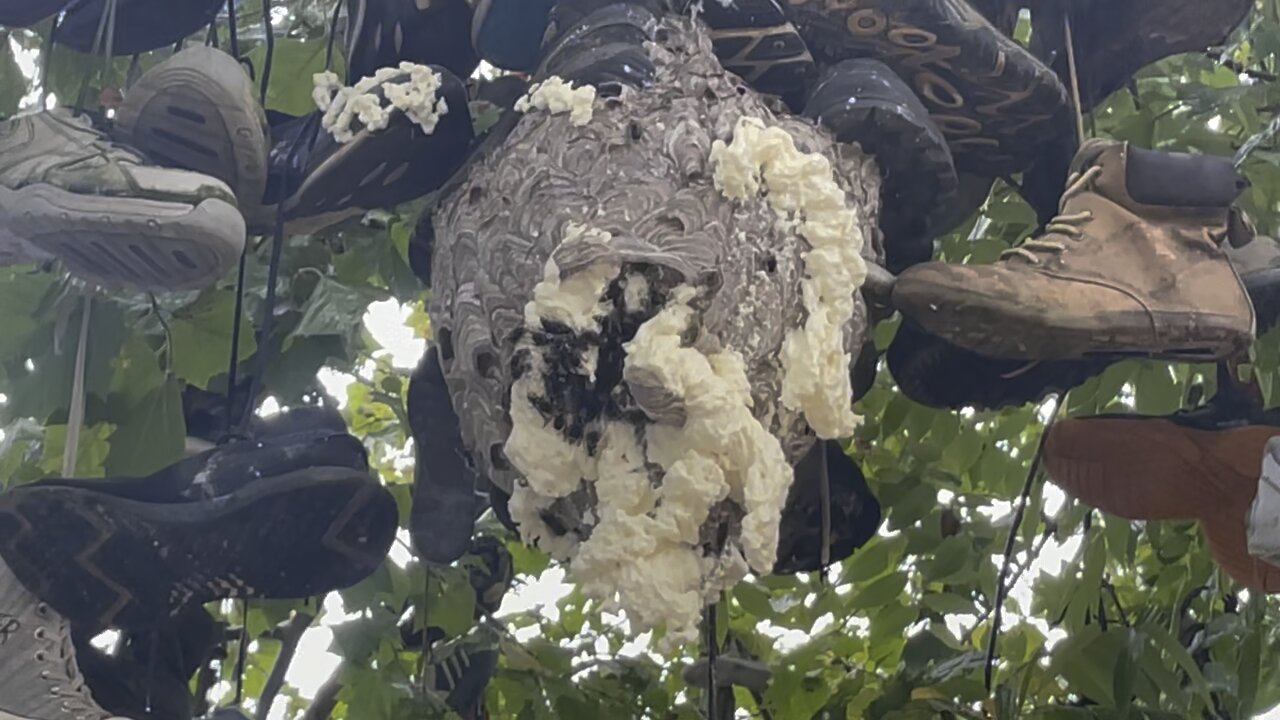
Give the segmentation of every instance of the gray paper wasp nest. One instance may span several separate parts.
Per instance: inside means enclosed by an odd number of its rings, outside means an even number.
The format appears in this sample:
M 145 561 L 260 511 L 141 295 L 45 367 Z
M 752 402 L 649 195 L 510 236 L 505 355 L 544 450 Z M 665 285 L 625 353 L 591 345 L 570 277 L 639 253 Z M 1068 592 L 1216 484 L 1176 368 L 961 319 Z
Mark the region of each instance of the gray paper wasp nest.
M 779 520 L 793 476 L 791 467 L 817 438 L 847 437 L 854 429 L 849 372 L 866 331 L 866 309 L 857 290 L 878 251 L 872 242 L 880 180 L 874 164 L 854 146 L 840 146 L 810 122 L 779 113 L 718 65 L 705 34 L 688 19 L 667 18 L 646 48 L 657 67 L 657 81 L 650 89 L 605 93 L 549 78 L 517 105 L 525 114 L 500 148 L 477 161 L 437 211 L 431 316 L 464 439 L 480 472 L 512 495 L 510 509 L 525 539 L 569 564 L 572 576 L 590 596 L 621 603 L 636 632 L 665 625 L 670 641 L 693 639 L 702 606 L 751 570 L 768 574 L 775 560 Z

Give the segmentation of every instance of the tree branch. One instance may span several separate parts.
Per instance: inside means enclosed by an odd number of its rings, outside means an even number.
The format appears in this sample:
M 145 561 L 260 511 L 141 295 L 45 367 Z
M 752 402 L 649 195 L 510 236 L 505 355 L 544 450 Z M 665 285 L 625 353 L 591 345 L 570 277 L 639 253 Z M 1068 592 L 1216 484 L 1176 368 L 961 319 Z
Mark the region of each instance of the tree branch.
M 315 619 L 314 615 L 303 613 L 296 613 L 281 629 L 281 639 L 282 647 L 262 692 L 257 707 L 256 720 L 267 720 L 272 706 L 284 683 L 287 672 L 296 654 L 300 640 Z
M 334 673 L 320 688 L 310 706 L 302 716 L 301 720 L 329 720 L 337 704 L 338 696 L 344 687 L 340 679 L 345 662 L 336 669 Z

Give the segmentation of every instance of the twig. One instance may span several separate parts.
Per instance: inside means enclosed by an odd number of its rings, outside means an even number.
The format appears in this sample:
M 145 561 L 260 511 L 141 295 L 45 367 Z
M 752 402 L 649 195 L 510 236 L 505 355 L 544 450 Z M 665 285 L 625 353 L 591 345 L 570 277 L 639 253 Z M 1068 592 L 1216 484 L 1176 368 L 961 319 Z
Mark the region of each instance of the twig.
M 1002 622 L 1003 604 L 1008 592 L 1007 578 L 1018 534 L 1035 481 L 1039 474 L 1046 442 L 1061 409 L 1065 404 L 1065 393 L 1057 397 L 1038 443 L 1036 451 L 1029 468 L 1005 545 L 1003 558 L 997 584 L 997 593 L 993 609 L 993 621 L 988 640 L 987 654 L 984 670 L 984 680 L 987 691 L 991 692 L 997 644 Z
M 284 684 L 286 674 L 296 654 L 300 640 L 315 619 L 315 615 L 299 613 L 284 625 L 281 639 L 282 647 L 258 701 L 256 720 L 267 720 L 271 707 Z
M 336 707 L 339 695 L 344 688 L 340 680 L 345 666 L 345 662 L 337 668 L 332 676 L 318 690 L 310 706 L 302 716 L 300 720 L 328 720 Z

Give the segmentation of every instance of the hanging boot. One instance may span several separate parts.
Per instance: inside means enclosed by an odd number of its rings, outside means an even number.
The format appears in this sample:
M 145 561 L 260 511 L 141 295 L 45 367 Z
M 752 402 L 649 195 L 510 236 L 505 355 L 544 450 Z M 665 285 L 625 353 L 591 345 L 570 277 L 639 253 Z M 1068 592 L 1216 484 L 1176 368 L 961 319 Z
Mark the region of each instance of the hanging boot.
M 831 2 L 827 0 L 790 0 L 790 11 L 816 58 L 827 63 L 858 57 L 871 57 L 885 62 L 917 91 L 950 144 L 958 169 L 996 176 L 1022 171 L 1039 156 L 1040 144 L 1071 130 L 1067 89 L 1052 70 L 994 27 L 965 0 L 860 0 L 856 2 Z
M 708 25 L 715 52 L 725 69 L 738 75 L 760 93 L 779 96 L 794 107 L 800 106 L 808 86 L 817 78 L 817 66 L 803 38 L 788 14 L 783 0 L 713 0 L 701 3 L 701 19 Z
M 29 27 L 55 15 L 73 0 L 0 0 L 0 26 L 12 28 Z
M 363 78 L 374 75 L 381 68 L 398 67 L 402 62 L 442 66 L 460 78 L 468 78 L 479 64 L 479 59 L 468 38 L 473 22 L 472 6 L 465 0 L 346 0 L 347 10 L 346 59 L 348 83 L 353 85 Z
M 1208 406 L 1161 417 L 1118 415 L 1063 420 L 1055 424 L 1045 441 L 1044 460 L 1051 480 L 1070 495 L 1105 512 L 1127 519 L 1149 521 L 1165 520 L 1200 521 L 1215 561 L 1242 586 L 1267 592 L 1280 592 L 1280 568 L 1250 555 L 1249 529 L 1257 528 L 1255 547 L 1268 546 L 1275 536 L 1266 534 L 1264 515 L 1250 516 L 1252 507 L 1269 508 L 1274 498 L 1269 492 L 1259 495 L 1260 486 L 1268 487 L 1265 457 L 1273 459 L 1271 440 L 1280 435 L 1280 413 L 1262 410 L 1241 396 L 1229 379 L 1223 378 L 1219 393 Z M 1268 504 L 1255 506 L 1256 499 Z
M 190 606 L 228 598 L 290 599 L 315 596 L 356 584 L 382 564 L 397 527 L 395 499 L 369 473 L 364 449 L 353 437 L 322 426 L 314 431 L 287 431 L 280 436 L 228 444 L 183 461 L 148 477 L 99 480 L 47 480 L 0 493 L 0 552 L 15 574 L 79 627 L 93 631 L 114 625 L 129 629 L 155 627 Z
M 897 385 L 912 400 L 932 407 L 958 409 L 965 407 L 992 409 L 1038 402 L 1050 394 L 1066 391 L 1101 373 L 1123 357 L 1100 355 L 1081 360 L 1033 361 L 999 359 L 961 348 L 921 329 L 909 320 L 904 320 L 886 353 L 887 365 Z M 1257 331 L 1260 336 L 1280 323 L 1280 245 L 1272 238 L 1261 236 L 1238 249 L 1228 242 L 1225 252 L 1239 275 L 1257 315 Z
M 408 414 L 415 445 L 416 464 L 410 530 L 413 546 L 420 556 L 431 563 L 448 564 L 463 556 L 470 545 L 477 515 L 483 508 L 482 497 L 477 495 L 477 473 L 463 443 L 460 426 L 441 368 L 437 349 L 431 346 L 411 379 L 408 395 Z M 501 446 L 493 446 L 494 461 L 501 461 Z
M 828 566 L 843 561 L 874 537 L 882 519 L 881 506 L 867 485 L 861 469 L 845 452 L 840 443 L 835 441 L 819 441 L 795 468 L 795 480 L 790 489 L 781 520 L 777 558 L 772 572 L 781 575 L 822 570 Z M 830 533 L 827 554 L 823 554 L 823 511 L 822 486 L 826 482 L 828 494 Z
M 268 131 L 266 116 L 258 102 L 256 89 L 240 63 L 225 52 L 206 46 L 195 46 L 180 51 L 146 72 L 129 90 L 116 116 L 114 137 L 144 152 L 150 159 L 162 165 L 196 171 L 224 181 L 236 195 L 240 208 L 250 225 L 263 226 L 272 220 L 261 204 L 267 179 Z
M 111 715 L 95 702 L 80 670 L 72 640 L 70 623 L 25 587 L 4 561 L 0 559 L 0 718 L 7 720 L 126 720 Z
M 832 131 L 840 142 L 857 142 L 864 151 L 875 157 L 882 177 L 880 227 L 884 234 L 888 268 L 893 273 L 933 258 L 933 237 L 946 230 L 939 223 L 955 198 L 959 182 L 945 138 L 917 97 L 894 72 L 878 60 L 846 60 L 826 70 L 809 99 L 804 113 Z
M 477 0 L 471 39 L 478 54 L 495 67 L 517 72 L 530 73 L 536 70 L 540 58 L 542 45 L 554 0 Z
M 1120 142 L 1096 140 L 1086 143 L 1076 156 L 1059 215 L 1042 235 L 1006 252 L 1001 261 L 989 267 L 931 263 L 910 268 L 898 278 L 893 295 L 894 306 L 925 330 L 968 350 L 999 358 L 1034 360 L 1078 359 L 1097 354 L 1117 354 L 1204 361 L 1229 358 L 1246 350 L 1254 335 L 1254 313 L 1247 294 L 1220 246 L 1229 231 L 1230 206 L 1245 184 L 1226 158 L 1144 151 Z
M 535 75 L 536 81 L 556 76 L 575 84 L 587 84 L 601 88 L 610 84 L 628 85 L 635 88 L 646 88 L 654 82 L 656 68 L 643 44 L 653 40 L 657 27 L 656 5 L 650 0 L 633 0 L 629 2 L 611 2 L 607 0 L 561 0 L 552 11 L 542 63 Z
M 100 24 L 111 3 L 115 3 L 114 36 L 103 39 L 98 50 L 116 56 L 127 56 L 172 46 L 210 25 L 226 5 L 226 0 L 84 0 L 71 4 L 58 26 L 56 42 L 83 53 L 93 52 Z
M 155 291 L 200 288 L 220 279 L 237 261 L 244 245 L 245 229 L 233 191 L 218 179 L 194 172 L 153 166 L 137 153 L 114 144 L 94 128 L 86 116 L 75 117 L 68 110 L 56 109 L 19 116 L 0 123 L 0 237 L 8 233 L 58 258 L 71 273 L 108 287 L 128 286 Z

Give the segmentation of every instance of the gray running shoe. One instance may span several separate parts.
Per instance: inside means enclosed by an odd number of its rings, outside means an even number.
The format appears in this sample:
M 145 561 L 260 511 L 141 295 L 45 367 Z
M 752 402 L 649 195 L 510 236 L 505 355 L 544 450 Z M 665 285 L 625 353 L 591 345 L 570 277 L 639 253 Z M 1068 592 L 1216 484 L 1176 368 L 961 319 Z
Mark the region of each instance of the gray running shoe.
M 19 116 L 0 123 L 0 229 L 58 258 L 71 273 L 109 288 L 128 286 L 153 291 L 196 288 L 213 283 L 235 264 L 243 248 L 246 228 L 230 188 L 220 180 L 193 172 L 152 166 L 138 153 L 111 142 L 84 117 L 75 117 L 67 110 L 57 109 Z
M 146 72 L 129 90 L 115 120 L 114 138 L 142 151 L 157 164 L 199 172 L 225 182 L 234 193 L 250 226 L 272 222 L 275 216 L 262 208 L 262 196 L 267 183 L 268 129 L 266 116 L 258 101 L 254 85 L 238 61 L 221 50 L 205 46 L 195 46 L 183 50 Z

